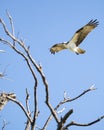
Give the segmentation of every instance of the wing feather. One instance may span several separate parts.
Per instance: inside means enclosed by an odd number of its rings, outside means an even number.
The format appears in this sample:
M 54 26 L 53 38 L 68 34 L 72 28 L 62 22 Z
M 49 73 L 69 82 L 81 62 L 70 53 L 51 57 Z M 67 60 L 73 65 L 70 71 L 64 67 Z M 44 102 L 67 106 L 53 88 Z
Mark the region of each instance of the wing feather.
M 87 24 L 78 30 L 76 32 L 72 38 L 71 40 L 76 44 L 77 47 L 85 38 L 88 34 L 89 33 L 96 27 L 97 27 L 97 26 L 99 22 L 97 20 L 96 18 L 96 20 L 92 20 Z
M 58 52 L 64 49 L 66 49 L 65 44 L 66 43 L 61 43 L 53 45 L 50 49 L 50 52 L 53 54 L 55 54 L 55 52 Z

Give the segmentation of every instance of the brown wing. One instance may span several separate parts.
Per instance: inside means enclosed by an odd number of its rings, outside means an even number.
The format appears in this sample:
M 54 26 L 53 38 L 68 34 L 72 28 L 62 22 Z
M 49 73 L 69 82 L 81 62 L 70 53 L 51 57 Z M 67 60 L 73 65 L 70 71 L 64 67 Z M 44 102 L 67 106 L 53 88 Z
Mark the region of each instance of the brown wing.
M 76 31 L 76 32 L 72 38 L 71 40 L 76 44 L 77 47 L 84 39 L 88 34 L 90 32 L 96 27 L 97 27 L 97 26 L 99 22 L 97 20 L 96 18 L 96 20 L 92 20 L 87 24 L 83 27 Z
M 61 43 L 53 45 L 50 49 L 50 52 L 53 54 L 55 54 L 55 52 L 58 52 L 64 49 L 66 49 L 65 44 L 66 43 Z

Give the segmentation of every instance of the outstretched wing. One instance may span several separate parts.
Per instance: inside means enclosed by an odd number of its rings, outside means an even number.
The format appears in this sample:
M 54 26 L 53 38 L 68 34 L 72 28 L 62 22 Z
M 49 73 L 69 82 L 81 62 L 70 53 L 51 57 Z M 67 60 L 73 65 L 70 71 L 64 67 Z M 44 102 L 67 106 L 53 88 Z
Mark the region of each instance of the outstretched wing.
M 66 49 L 65 44 L 66 43 L 61 43 L 53 45 L 50 49 L 50 51 L 52 54 L 56 54 L 54 53 L 62 50 L 65 49 Z
M 71 41 L 76 44 L 77 47 L 85 38 L 88 34 L 90 32 L 96 27 L 98 27 L 96 26 L 100 23 L 96 20 L 98 19 L 94 20 L 92 20 L 87 24 L 78 30 L 76 32 L 70 41 Z

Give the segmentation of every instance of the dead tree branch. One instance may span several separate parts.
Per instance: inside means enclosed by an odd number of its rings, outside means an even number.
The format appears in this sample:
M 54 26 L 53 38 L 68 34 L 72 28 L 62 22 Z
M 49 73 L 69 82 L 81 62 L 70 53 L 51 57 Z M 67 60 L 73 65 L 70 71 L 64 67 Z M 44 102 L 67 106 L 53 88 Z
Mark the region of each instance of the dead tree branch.
M 31 62 L 40 74 L 42 79 L 45 86 L 46 98 L 46 103 L 51 112 L 57 123 L 60 122 L 57 116 L 57 114 L 54 109 L 50 104 L 49 100 L 49 96 L 48 83 L 46 79 L 44 74 L 43 73 L 42 68 L 38 65 L 37 65 L 35 61 L 30 54 L 29 51 L 28 47 L 26 47 L 24 43 L 22 43 L 24 42 L 16 38 L 13 34 L 14 30 L 13 32 L 14 26 L 13 28 L 13 23 L 11 22 L 12 20 L 9 14 L 8 13 L 8 17 L 9 17 L 12 28 L 12 33 L 9 32 L 3 20 L 1 18 L 0 21 L 3 27 L 4 31 L 15 43 L 14 45 L 13 43 L 12 45 L 12 43 L 8 41 L 3 39 L 4 38 L 0 38 L 0 41 L 3 43 L 8 45 L 15 51 L 25 59 L 30 70 L 33 76 L 35 81 L 34 90 L 34 95 L 35 101 L 34 99 L 35 105 L 35 111 L 33 120 L 32 124 L 33 122 L 32 126 L 34 126 L 37 114 L 37 98 L 36 94 L 37 82 L 38 84 L 36 76 L 32 67 L 30 63 Z M 19 45 L 25 50 L 26 54 L 25 56 L 23 52 L 22 54 L 22 51 L 18 49 L 17 48 L 15 45 L 16 44 L 20 44 Z
M 59 120 L 56 113 L 54 109 L 50 104 L 49 99 L 49 92 L 48 83 L 44 74 L 42 70 L 42 67 L 38 66 L 35 61 L 30 54 L 29 51 L 27 51 L 28 55 L 28 56 L 30 60 L 36 68 L 37 70 L 40 74 L 43 81 L 45 87 L 46 97 L 46 103 L 51 112 L 57 123 L 59 122 Z
M 20 106 L 20 107 L 23 111 L 24 113 L 31 123 L 32 123 L 32 120 L 29 114 L 21 103 L 15 99 L 11 98 L 12 97 L 7 96 L 8 99 L 15 103 L 19 106 Z
M 66 103 L 71 102 L 78 99 L 83 96 L 87 93 L 91 91 L 97 89 L 92 86 L 91 87 L 80 94 L 74 98 L 71 99 L 71 98 L 64 97 L 64 100 L 59 102 L 58 104 L 54 109 L 55 111 L 61 106 Z M 48 118 L 43 127 L 43 130 L 47 130 L 46 129 L 49 123 L 53 117 L 52 113 Z
M 28 102 L 29 98 L 29 94 L 27 88 L 26 89 L 26 107 L 27 111 L 31 118 L 31 112 L 30 111 Z M 27 120 L 25 130 L 29 130 L 30 128 L 31 123 L 27 117 Z
M 27 88 L 26 89 L 26 108 L 28 113 L 30 113 L 30 111 L 28 101 L 30 96 L 29 95 Z
M 13 50 L 24 58 L 32 74 L 35 81 L 34 86 L 34 112 L 33 121 L 32 123 L 31 121 L 33 128 L 38 114 L 38 109 L 37 105 L 38 107 L 37 102 L 37 89 L 38 81 L 35 74 L 34 70 L 31 64 L 31 61 L 29 55 L 29 51 L 28 47 L 25 46 L 24 42 L 18 39 L 14 36 L 14 28 L 12 18 L 8 12 L 7 13 L 7 14 L 9 18 L 12 30 L 12 33 L 10 33 L 5 24 L 3 20 L 1 18 L 0 21 L 6 34 L 13 40 L 13 45 L 12 43 L 8 41 L 3 39 L 4 38 L 0 38 L 0 41 L 5 44 L 9 45 Z M 27 54 L 25 55 L 21 50 L 17 49 L 16 44 L 19 44 L 25 52 Z
M 15 36 L 14 27 L 13 21 L 11 16 L 7 10 L 6 12 L 10 22 L 12 33 L 13 36 Z M 15 45 L 15 41 L 13 39 L 14 47 Z
M 38 104 L 37 91 L 37 83 L 39 82 L 35 82 L 34 89 L 34 110 L 33 121 L 31 125 L 32 125 L 32 129 L 30 130 L 34 130 L 36 122 L 36 120 L 38 116 L 39 113 L 38 108 Z
M 37 105 L 38 107 L 37 102 L 37 88 L 38 82 L 33 68 L 30 61 L 29 60 L 28 56 L 29 52 L 28 46 L 27 48 L 24 43 L 22 43 L 24 42 L 18 39 L 14 36 L 14 28 L 12 20 L 12 18 L 9 13 L 7 13 L 9 18 L 12 29 L 12 34 L 9 32 L 3 20 L 1 18 L 0 21 L 6 34 L 13 40 L 13 44 L 9 41 L 5 40 L 2 38 L 0 38 L 0 41 L 5 44 L 9 45 L 13 50 L 24 58 L 27 63 L 28 66 L 32 74 L 35 81 L 34 88 L 34 113 L 33 122 L 31 122 L 32 124 L 32 126 L 34 126 L 38 113 L 38 109 Z M 26 53 L 26 56 L 21 50 L 17 49 L 16 44 L 19 44 Z
M 73 109 L 70 110 L 65 114 L 63 118 L 61 118 L 61 120 L 59 124 L 58 123 L 58 127 L 57 130 L 62 130 L 64 125 L 66 122 L 66 121 L 73 112 Z
M 55 109 L 57 110 L 60 106 L 61 105 L 65 104 L 63 103 L 71 102 L 78 99 L 87 93 L 93 90 L 96 90 L 96 88 L 95 88 L 91 86 L 91 87 L 80 94 L 74 98 L 70 99 L 72 98 L 64 98 L 64 100 L 59 103 L 56 107 Z
M 67 129 L 69 127 L 74 125 L 75 126 L 89 126 L 94 124 L 102 120 L 103 118 L 104 120 L 104 116 L 101 116 L 101 117 L 93 121 L 86 124 L 77 123 L 73 121 L 68 124 L 63 128 Z

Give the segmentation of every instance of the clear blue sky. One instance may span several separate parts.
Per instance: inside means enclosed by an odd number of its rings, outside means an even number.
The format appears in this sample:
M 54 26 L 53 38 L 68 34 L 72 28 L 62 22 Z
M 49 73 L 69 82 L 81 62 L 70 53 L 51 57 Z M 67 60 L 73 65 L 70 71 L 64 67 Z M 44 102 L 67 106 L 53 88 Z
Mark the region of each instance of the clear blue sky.
M 5 12 L 7 9 L 13 17 L 15 28 L 15 33 L 21 38 L 25 41 L 26 45 L 30 45 L 30 50 L 32 55 L 37 62 L 42 64 L 44 72 L 48 81 L 50 94 L 50 101 L 53 106 L 57 105 L 58 102 L 63 99 L 63 92 L 66 91 L 69 97 L 74 97 L 80 93 L 87 89 L 93 84 L 98 89 L 89 93 L 85 95 L 81 98 L 71 103 L 65 105 L 66 109 L 63 114 L 73 107 L 74 112 L 68 121 L 73 120 L 80 123 L 87 123 L 96 119 L 102 115 L 104 115 L 104 105 L 103 101 L 104 97 L 104 41 L 104 1 L 102 0 L 97 1 L 93 0 L 69 0 L 50 0 L 52 1 L 46 0 L 42 1 L 38 0 L 28 0 L 30 1 L 22 0 L 15 1 L 13 0 L 8 1 L 4 0 L 1 0 L 0 5 L 0 15 L 5 21 L 10 30 L 9 22 Z M 31 95 L 30 99 L 31 109 L 32 111 L 33 103 L 33 80 L 31 75 L 28 70 L 24 60 L 8 47 L 5 45 L 0 44 L 0 49 L 6 50 L 6 54 L 0 53 L 0 72 L 6 68 L 7 77 L 13 79 L 13 82 L 6 80 L 0 80 L 0 91 L 11 92 L 16 93 L 18 99 L 25 105 L 25 89 L 27 88 Z M 54 55 L 50 55 L 49 49 L 52 45 L 58 42 L 68 41 L 73 35 L 75 31 L 84 25 L 92 19 L 98 19 L 99 23 L 99 26 L 91 32 L 81 45 L 87 52 L 83 55 L 77 55 L 68 50 L 62 51 Z M 9 102 L 5 107 L 0 113 L 0 129 L 2 125 L 2 120 L 5 119 L 10 124 L 6 126 L 6 130 L 24 130 L 25 117 L 23 112 L 18 108 L 16 104 Z M 44 94 L 44 87 L 39 77 L 39 110 L 41 111 L 37 125 L 41 126 L 49 115 L 49 111 L 44 102 L 45 99 Z M 104 126 L 104 119 L 102 121 L 92 126 L 88 127 L 71 127 L 70 130 L 101 130 Z M 55 122 L 51 122 L 47 130 L 55 130 L 56 126 Z M 0 36 L 7 38 L 3 33 L 1 26 L 0 27 Z

